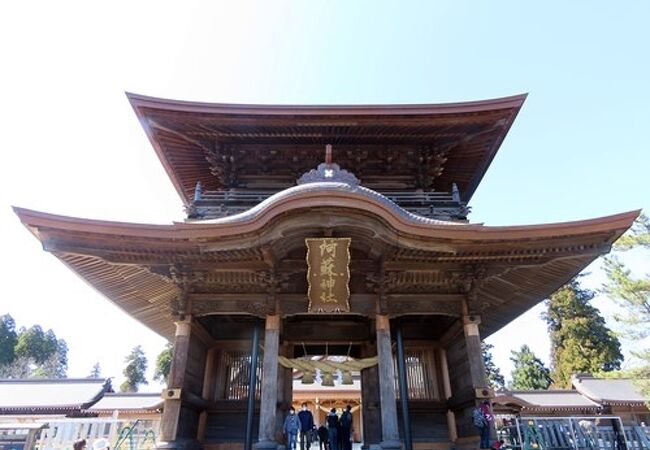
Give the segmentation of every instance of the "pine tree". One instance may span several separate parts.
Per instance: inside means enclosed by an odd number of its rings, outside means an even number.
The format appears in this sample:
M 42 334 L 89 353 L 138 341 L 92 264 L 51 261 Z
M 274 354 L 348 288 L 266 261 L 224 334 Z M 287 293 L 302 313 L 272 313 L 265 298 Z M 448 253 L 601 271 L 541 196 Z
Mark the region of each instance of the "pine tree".
M 124 360 L 127 364 L 123 372 L 126 379 L 120 386 L 120 390 L 123 392 L 137 392 L 139 384 L 149 384 L 145 377 L 147 366 L 147 360 L 142 347 L 139 345 L 134 347 L 130 353 Z
M 606 325 L 604 320 L 597 308 L 593 307 L 590 302 L 594 296 L 594 292 L 581 288 L 578 280 L 574 279 L 556 291 L 546 302 L 547 311 L 542 315 L 547 323 L 551 340 L 552 368 L 552 378 L 556 387 L 561 388 L 568 388 L 571 384 L 571 375 L 578 373 L 593 373 L 601 371 L 606 372 L 619 369 L 623 358 L 620 347 L 620 342 Z
M 100 363 L 98 362 L 96 362 L 92 367 L 91 371 L 89 375 L 89 378 L 97 379 L 101 377 L 101 370 Z
M 166 383 L 170 372 L 173 355 L 173 346 L 171 343 L 167 343 L 165 347 L 157 357 L 155 371 L 153 376 L 154 380 L 158 380 L 162 383 Z
M 493 348 L 493 344 L 488 344 L 483 341 L 481 343 L 481 348 L 483 357 L 487 380 L 490 387 L 494 389 L 503 389 L 505 386 L 505 382 L 504 378 L 499 369 L 493 361 L 493 357 L 491 351 Z
M 68 349 L 65 340 L 57 338 L 53 330 L 44 331 L 40 325 L 35 325 L 27 329 L 21 328 L 17 334 L 13 350 L 14 358 L 10 364 L 0 365 L 0 376 L 11 378 L 26 378 L 30 377 L 43 378 L 65 378 L 67 370 L 67 357 Z
M 622 326 L 623 335 L 635 341 L 641 341 L 650 335 L 650 274 L 643 278 L 634 278 L 631 272 L 618 258 L 616 254 L 605 258 L 604 265 L 608 280 L 603 287 L 603 292 L 613 300 L 622 308 L 620 313 L 614 316 L 615 320 Z M 617 241 L 614 247 L 616 251 L 625 251 L 633 249 L 650 249 L 650 218 L 641 215 L 631 230 Z
M 34 360 L 36 364 L 42 364 L 58 351 L 58 341 L 55 334 L 51 329 L 45 332 L 40 325 L 35 325 L 27 329 L 21 328 L 15 348 L 16 356 L 30 358 Z
M 15 323 L 13 318 L 8 313 L 0 317 L 0 366 L 4 366 L 12 363 L 16 357 L 15 352 L 15 348 L 17 341 L 17 334 L 15 328 Z
M 544 390 L 548 388 L 552 382 L 550 375 L 550 371 L 539 358 L 537 358 L 530 348 L 526 345 L 522 345 L 519 351 L 511 351 L 512 355 L 510 359 L 514 364 L 514 368 L 511 373 L 512 379 L 511 388 L 515 390 Z
M 634 277 L 632 273 L 619 259 L 617 253 L 633 250 L 650 250 L 650 220 L 646 215 L 641 215 L 630 230 L 617 241 L 614 246 L 614 253 L 604 259 L 604 268 L 607 275 L 607 281 L 603 286 L 602 291 L 620 307 L 619 312 L 613 316 L 619 325 L 621 335 L 631 340 L 636 349 L 630 353 L 637 359 L 637 363 L 627 370 L 621 371 L 618 375 L 637 379 L 635 383 L 646 398 L 650 400 L 650 350 L 644 340 L 650 336 L 650 274 L 643 277 Z
M 37 366 L 32 374 L 32 377 L 39 378 L 66 378 L 67 366 L 67 356 L 68 350 L 67 343 L 62 339 L 56 340 L 56 350 L 44 361 Z

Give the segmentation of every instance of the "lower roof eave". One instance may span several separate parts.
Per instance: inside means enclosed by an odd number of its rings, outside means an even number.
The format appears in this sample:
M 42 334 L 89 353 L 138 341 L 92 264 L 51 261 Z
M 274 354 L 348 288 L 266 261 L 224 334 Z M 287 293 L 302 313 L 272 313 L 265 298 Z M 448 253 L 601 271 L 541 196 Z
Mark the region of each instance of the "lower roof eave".
M 305 215 L 316 208 L 300 202 L 296 204 L 273 205 L 260 219 L 245 223 L 228 223 L 153 225 L 131 224 L 73 218 L 15 208 L 15 212 L 32 233 L 52 252 L 75 272 L 126 312 L 156 332 L 168 338 L 173 336 L 172 304 L 180 293 L 178 286 L 171 281 L 161 282 L 160 276 L 137 264 L 108 262 L 104 257 L 108 251 L 119 252 L 126 248 L 130 254 L 140 249 L 150 256 L 150 249 L 159 244 L 164 252 L 181 251 L 201 255 L 207 242 L 211 245 L 210 251 L 218 250 L 226 238 L 242 237 L 241 245 L 258 246 L 265 235 L 279 221 L 293 220 L 288 211 Z M 491 252 L 503 246 L 528 250 L 533 240 L 538 240 L 542 255 L 558 241 L 569 247 L 567 255 L 551 262 L 544 272 L 544 266 L 513 269 L 492 284 L 487 283 L 480 292 L 488 303 L 482 316 L 481 333 L 487 336 L 542 300 L 585 267 L 594 259 L 608 250 L 613 241 L 629 228 L 640 212 L 635 211 L 589 220 L 554 224 L 511 227 L 487 227 L 479 225 L 429 225 L 409 222 L 380 203 L 373 205 L 360 202 L 351 194 L 339 193 L 341 205 L 365 213 L 357 219 L 359 227 L 367 226 L 368 216 L 392 232 L 385 239 L 395 239 L 391 245 L 401 246 L 408 236 L 414 236 L 414 242 L 438 242 L 453 246 L 463 245 L 471 249 L 476 241 Z M 537 278 L 538 286 L 500 298 L 502 284 L 513 283 L 523 275 L 528 276 L 527 270 L 532 270 Z M 343 207 L 338 214 L 347 214 Z M 137 286 L 140 291 L 134 292 L 132 286 Z M 521 264 L 515 260 L 507 264 Z M 574 242 L 582 242 L 573 248 Z M 74 245 L 69 250 L 65 245 Z

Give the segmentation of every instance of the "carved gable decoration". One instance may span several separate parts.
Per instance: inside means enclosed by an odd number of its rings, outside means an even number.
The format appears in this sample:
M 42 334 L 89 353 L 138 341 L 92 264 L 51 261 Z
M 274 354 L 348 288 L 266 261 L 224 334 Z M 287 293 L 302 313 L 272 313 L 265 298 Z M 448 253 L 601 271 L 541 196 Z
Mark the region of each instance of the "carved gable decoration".
M 311 183 L 324 182 L 339 182 L 348 184 L 352 186 L 357 186 L 360 182 L 358 178 L 353 174 L 343 169 L 341 169 L 339 165 L 334 163 L 320 163 L 318 167 L 302 175 L 297 181 L 298 185 Z
M 349 286 L 350 274 L 349 270 L 350 256 L 349 250 L 351 238 L 306 238 L 305 242 L 307 247 L 307 254 L 306 258 L 308 267 L 307 275 L 309 304 L 308 311 L 314 313 L 332 313 L 349 312 Z

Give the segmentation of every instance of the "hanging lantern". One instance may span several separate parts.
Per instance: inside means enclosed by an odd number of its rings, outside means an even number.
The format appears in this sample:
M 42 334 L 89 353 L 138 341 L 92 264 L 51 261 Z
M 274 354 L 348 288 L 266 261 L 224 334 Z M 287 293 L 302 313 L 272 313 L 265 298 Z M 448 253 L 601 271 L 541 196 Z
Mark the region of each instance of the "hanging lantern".
M 333 374 L 329 372 L 323 372 L 322 375 L 322 386 L 334 386 L 334 383 Z
M 346 371 L 342 371 L 342 384 L 345 385 L 352 385 L 353 383 L 352 375 L 350 371 L 344 370 Z
M 313 384 L 314 382 L 314 372 L 310 370 L 305 370 L 303 373 L 302 380 L 302 384 Z

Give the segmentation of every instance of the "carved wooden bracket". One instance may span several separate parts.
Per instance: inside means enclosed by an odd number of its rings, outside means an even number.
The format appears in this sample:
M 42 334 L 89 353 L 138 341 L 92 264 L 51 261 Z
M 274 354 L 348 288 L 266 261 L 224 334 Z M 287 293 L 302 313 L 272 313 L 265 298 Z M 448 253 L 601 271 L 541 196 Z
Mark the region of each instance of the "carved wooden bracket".
M 236 146 L 232 144 L 228 144 L 215 142 L 214 147 L 206 151 L 205 157 L 210 165 L 210 171 L 218 180 L 221 186 L 229 188 L 236 187 L 237 183 L 239 156 L 236 152 Z

